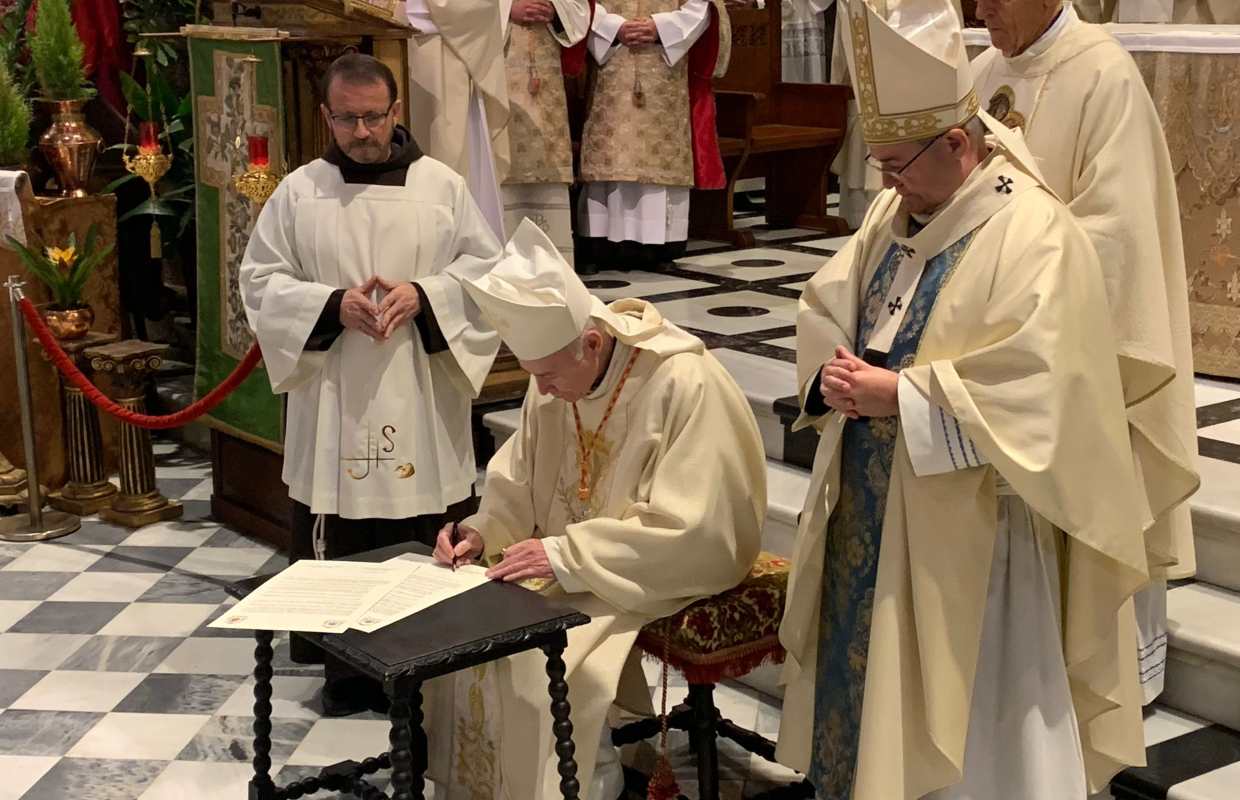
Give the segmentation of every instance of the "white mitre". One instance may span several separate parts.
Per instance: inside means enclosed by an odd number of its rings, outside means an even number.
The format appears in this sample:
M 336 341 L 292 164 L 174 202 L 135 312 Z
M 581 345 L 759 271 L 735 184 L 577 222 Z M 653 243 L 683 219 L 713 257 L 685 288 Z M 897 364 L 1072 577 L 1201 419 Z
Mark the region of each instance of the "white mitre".
M 580 337 L 591 317 L 594 301 L 588 290 L 542 230 L 527 218 L 523 220 L 509 241 L 500 260 L 490 272 L 478 279 L 465 281 L 464 286 L 483 314 L 520 361 L 536 360 L 557 352 Z
M 860 111 L 864 140 L 869 144 L 891 144 L 923 140 L 962 125 L 978 112 L 979 104 L 973 86 L 973 78 L 962 35 L 961 22 L 951 0 L 900 0 L 881 3 L 887 14 L 875 9 L 874 0 L 840 0 L 845 27 L 842 37 Z
M 962 126 L 976 115 L 985 125 L 992 140 L 1008 152 L 1009 157 L 1044 186 L 1044 180 L 1022 136 L 980 109 L 973 83 L 973 74 L 964 44 L 960 14 L 953 0 L 839 0 L 844 29 L 842 38 L 859 105 L 863 137 L 868 145 L 881 145 L 923 141 Z

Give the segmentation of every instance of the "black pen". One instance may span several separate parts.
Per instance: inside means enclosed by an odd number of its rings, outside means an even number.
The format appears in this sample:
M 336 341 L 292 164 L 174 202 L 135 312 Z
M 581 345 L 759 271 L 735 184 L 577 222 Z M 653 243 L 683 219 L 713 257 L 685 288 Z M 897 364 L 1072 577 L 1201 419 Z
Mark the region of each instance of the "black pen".
M 451 569 L 455 572 L 457 567 L 457 558 L 455 548 L 459 541 L 459 526 L 457 522 L 454 522 L 452 531 L 451 542 L 453 546 L 453 553 L 451 565 Z

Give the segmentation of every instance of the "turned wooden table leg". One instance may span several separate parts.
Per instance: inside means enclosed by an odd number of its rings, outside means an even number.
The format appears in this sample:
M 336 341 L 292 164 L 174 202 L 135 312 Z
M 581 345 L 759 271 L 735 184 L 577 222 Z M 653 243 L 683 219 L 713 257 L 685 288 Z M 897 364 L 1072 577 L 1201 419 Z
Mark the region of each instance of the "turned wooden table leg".
M 254 734 L 254 775 L 249 784 L 248 800 L 273 800 L 276 796 L 275 786 L 270 773 L 272 764 L 270 756 L 272 745 L 271 735 L 272 727 L 271 719 L 272 707 L 270 700 L 272 692 L 273 631 L 255 631 L 256 645 L 254 653 L 256 666 L 254 671 L 255 683 L 254 692 L 255 702 L 253 708 L 255 719 L 253 726 Z
M 384 687 L 390 702 L 389 716 L 391 724 L 389 737 L 391 746 L 390 756 L 392 768 L 392 800 L 425 800 L 425 772 L 427 768 L 427 739 L 423 727 L 424 715 L 422 706 L 423 700 L 420 682 L 408 684 L 398 680 L 389 683 Z
M 568 686 L 565 680 L 566 669 L 563 654 L 566 644 L 566 634 L 560 633 L 556 642 L 542 647 L 547 659 L 547 670 L 555 739 L 555 748 L 559 761 L 558 768 L 561 792 L 564 800 L 579 800 L 580 786 L 577 777 L 577 768 L 573 738 L 573 727 L 570 716 L 571 707 L 568 698 Z

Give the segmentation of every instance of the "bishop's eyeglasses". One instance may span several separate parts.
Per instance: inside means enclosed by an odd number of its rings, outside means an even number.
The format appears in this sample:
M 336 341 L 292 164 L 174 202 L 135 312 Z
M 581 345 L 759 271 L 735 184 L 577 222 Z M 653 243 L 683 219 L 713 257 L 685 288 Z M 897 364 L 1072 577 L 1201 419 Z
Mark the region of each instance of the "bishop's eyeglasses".
M 879 172 L 885 177 L 898 178 L 915 162 L 940 139 L 950 131 L 944 131 L 931 139 L 910 159 L 898 168 L 886 166 L 871 154 L 866 154 L 865 161 L 867 166 Z

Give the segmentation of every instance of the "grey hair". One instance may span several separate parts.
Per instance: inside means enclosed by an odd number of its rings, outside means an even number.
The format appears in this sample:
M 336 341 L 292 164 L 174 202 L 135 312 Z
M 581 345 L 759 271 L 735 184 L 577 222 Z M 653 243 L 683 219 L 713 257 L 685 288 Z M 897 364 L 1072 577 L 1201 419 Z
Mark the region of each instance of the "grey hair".
M 586 324 L 581 333 L 568 347 L 572 348 L 573 355 L 576 362 L 581 362 L 584 358 L 584 342 L 586 334 L 591 331 L 598 331 L 600 330 L 595 322 L 591 321 Z

